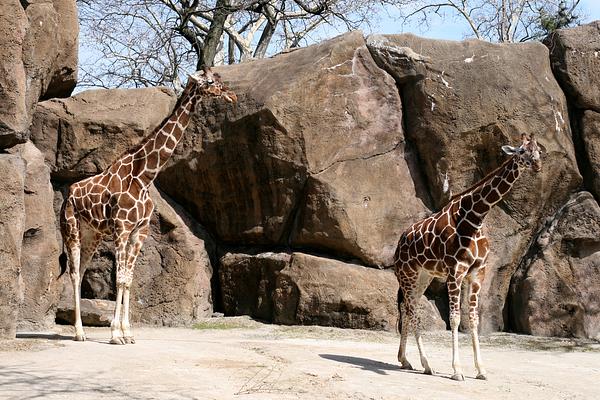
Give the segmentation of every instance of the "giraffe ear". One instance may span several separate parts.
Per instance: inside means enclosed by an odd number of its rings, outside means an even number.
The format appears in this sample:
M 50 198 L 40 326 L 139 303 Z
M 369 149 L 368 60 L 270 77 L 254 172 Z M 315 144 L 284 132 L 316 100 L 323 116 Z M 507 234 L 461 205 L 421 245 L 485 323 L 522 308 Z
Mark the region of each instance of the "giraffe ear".
M 507 145 L 503 145 L 502 148 L 503 152 L 509 155 L 511 155 L 515 154 L 519 152 L 519 148 Z

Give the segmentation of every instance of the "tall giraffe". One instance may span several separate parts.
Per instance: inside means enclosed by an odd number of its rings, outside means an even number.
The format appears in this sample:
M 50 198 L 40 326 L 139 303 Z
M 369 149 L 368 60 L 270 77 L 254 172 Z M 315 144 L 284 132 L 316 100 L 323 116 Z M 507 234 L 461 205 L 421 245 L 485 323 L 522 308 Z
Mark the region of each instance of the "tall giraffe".
M 130 290 L 135 262 L 143 243 L 149 232 L 149 224 L 154 205 L 149 195 L 149 187 L 172 154 L 190 121 L 192 113 L 198 100 L 206 96 L 219 97 L 229 102 L 236 102 L 236 95 L 224 86 L 219 75 L 207 68 L 191 75 L 187 84 L 172 114 L 152 133 L 146 137 L 133 149 L 126 152 L 101 173 L 70 185 L 68 196 L 63 204 L 61 212 L 61 231 L 67 258 L 61 257 L 64 271 L 68 267 L 73 287 L 75 306 L 75 340 L 84 341 L 85 337 L 80 314 L 80 270 L 90 261 L 102 238 L 112 238 L 115 242 L 117 294 L 114 316 L 111 326 L 111 344 L 135 343 L 129 321 Z
M 452 379 L 462 381 L 464 377 L 458 355 L 458 328 L 460 321 L 460 299 L 461 285 L 465 277 L 470 287 L 469 302 L 469 326 L 471 333 L 475 366 L 478 372 L 477 379 L 486 379 L 486 373 L 481 361 L 478 334 L 478 296 L 485 274 L 485 265 L 489 250 L 488 242 L 482 231 L 485 216 L 509 191 L 523 169 L 531 168 L 536 172 L 541 171 L 540 149 L 535 139 L 523 135 L 520 147 L 502 146 L 503 151 L 512 156 L 499 167 L 487 175 L 479 182 L 462 193 L 454 196 L 442 210 L 414 224 L 401 235 L 396 253 L 395 271 L 399 284 L 398 302 L 401 315 L 401 334 L 398 359 L 404 369 L 413 369 L 406 357 L 406 346 L 409 327 L 414 330 L 422 366 L 426 374 L 434 374 L 423 348 L 420 319 L 416 307 L 422 295 L 434 277 L 441 278 L 447 281 L 450 309 L 450 322 L 453 343 L 452 352 L 452 364 L 454 372 Z

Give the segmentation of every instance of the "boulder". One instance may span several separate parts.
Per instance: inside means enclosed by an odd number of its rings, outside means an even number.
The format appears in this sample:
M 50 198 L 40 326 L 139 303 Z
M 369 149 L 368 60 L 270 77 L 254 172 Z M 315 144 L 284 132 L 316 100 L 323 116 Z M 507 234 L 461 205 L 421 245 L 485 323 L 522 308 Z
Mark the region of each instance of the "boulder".
M 600 20 L 587 24 L 572 28 L 557 29 L 543 41 L 548 46 L 553 70 L 556 77 L 576 108 L 583 109 L 589 109 L 600 113 L 600 93 L 598 89 L 600 85 Z
M 0 3 L 0 47 L 2 51 L 0 55 L 0 148 L 7 148 L 26 141 L 27 137 L 28 115 L 29 109 L 25 99 L 27 88 L 27 77 L 22 58 L 23 46 L 28 26 L 28 19 L 23 8 L 18 0 L 8 0 Z
M 372 35 L 367 38 L 367 45 L 377 63 L 395 78 L 402 95 L 406 125 L 404 135 L 408 144 L 414 144 L 432 201 L 432 207 L 439 210 L 449 198 L 474 184 L 505 160 L 500 146 L 518 143 L 521 133 L 535 134 L 544 149 L 543 170 L 540 174 L 525 173 L 499 205 L 486 218 L 486 231 L 492 247 L 482 293 L 481 331 L 488 332 L 504 329 L 503 309 L 511 277 L 527 247 L 537 225 L 544 216 L 553 214 L 583 181 L 578 171 L 568 118 L 566 99 L 552 73 L 546 47 L 539 43 L 509 44 L 494 44 L 476 40 L 458 42 L 426 39 L 409 34 L 396 35 Z
M 105 327 L 110 326 L 114 315 L 115 305 L 115 301 L 107 300 L 82 298 L 80 304 L 81 316 L 83 325 L 88 326 L 94 326 Z M 63 298 L 58 305 L 56 313 L 56 321 L 65 324 L 73 325 L 75 321 L 74 310 L 74 303 L 72 297 L 67 298 Z
M 56 58 L 54 60 L 48 82 L 48 86 L 42 95 L 42 99 L 47 99 L 59 97 L 67 97 L 71 95 L 77 83 L 78 63 L 78 49 L 79 23 L 77 7 L 75 0 L 51 0 L 58 16 L 57 32 L 57 39 L 58 45 Z
M 133 321 L 170 326 L 187 325 L 200 318 L 210 317 L 213 312 L 211 290 L 212 268 L 208 252 L 214 252 L 214 247 L 208 235 L 185 211 L 166 196 L 152 188 L 151 195 L 155 205 L 155 210 L 151 220 L 151 233 L 146 240 L 137 259 L 132 288 L 131 310 Z M 114 244 L 109 241 L 101 244 L 96 254 L 84 273 L 82 285 L 82 297 L 104 300 L 115 300 L 115 271 Z M 72 308 L 73 296 L 70 279 L 65 275 L 63 292 L 61 298 L 64 311 Z
M 581 170 L 585 180 L 585 188 L 594 195 L 596 199 L 600 199 L 600 152 L 599 131 L 600 91 L 600 21 L 596 21 L 589 24 L 567 29 L 559 29 L 547 37 L 543 42 L 549 47 L 552 68 L 555 75 L 568 97 L 574 119 L 574 136 L 578 151 L 578 157 Z
M 391 270 L 384 271 L 301 253 L 262 253 L 256 254 L 228 253 L 220 259 L 219 274 L 223 305 L 226 315 L 245 315 L 271 322 L 287 324 L 315 324 L 350 328 L 395 330 L 398 322 L 397 297 L 398 282 Z M 423 296 L 419 305 L 423 330 L 443 330 L 447 327 L 434 302 Z
M 25 221 L 24 189 L 25 173 L 25 163 L 19 155 L 5 154 L 0 154 L 0 197 L 0 257 L 0 339 L 11 339 L 15 338 L 19 306 L 23 297 L 23 292 L 21 272 L 21 252 Z
M 31 1 L 6 0 L 0 6 L 0 47 L 4 50 L 0 60 L 0 148 L 7 148 L 26 141 L 33 109 L 39 99 L 57 96 L 69 96 L 76 84 L 77 68 L 77 46 L 78 24 L 76 4 L 75 0 L 49 0 Z
M 136 265 L 136 276 L 132 290 L 136 299 L 132 306 L 133 320 L 147 323 L 167 325 L 187 325 L 201 318 L 211 317 L 213 310 L 211 291 L 212 267 L 208 252 L 214 253 L 215 249 L 210 237 L 203 227 L 193 220 L 186 211 L 167 196 L 152 188 L 151 195 L 155 205 L 151 234 L 148 238 Z
M 392 265 L 398 239 L 404 229 L 415 217 L 426 215 L 426 209 L 417 194 L 405 157 L 407 148 L 402 144 L 392 151 L 364 159 L 360 158 L 338 163 L 307 180 L 304 203 L 298 214 L 297 228 L 293 230 L 291 244 L 300 248 L 319 248 L 334 252 L 339 256 L 355 258 L 368 265 Z
M 53 191 L 50 181 L 50 172 L 44 161 L 44 155 L 30 142 L 14 147 L 15 152 L 21 156 L 25 162 L 24 199 L 25 224 L 22 240 L 21 273 L 24 285 L 24 298 L 19 309 L 18 329 L 27 331 L 46 330 L 53 326 L 57 301 L 60 291 L 60 286 L 56 280 L 61 268 L 58 262 L 59 252 L 58 233 L 56 223 L 56 218 L 53 208 Z
M 385 265 L 391 263 L 399 234 L 415 214 L 427 211 L 420 188 L 420 177 L 415 172 L 413 151 L 404 141 L 401 101 L 393 79 L 375 65 L 360 32 L 353 32 L 318 44 L 267 59 L 218 68 L 224 79 L 238 95 L 238 104 L 233 107 L 209 99 L 198 107 L 191 125 L 175 155 L 158 178 L 157 185 L 184 206 L 223 243 L 239 245 L 285 245 L 358 260 L 368 265 Z
M 221 257 L 219 267 L 219 283 L 221 290 L 221 296 L 224 314 L 229 316 L 246 315 L 265 321 L 273 322 L 274 312 L 273 295 L 275 291 L 275 284 L 278 273 L 289 264 L 291 255 L 283 253 L 262 253 L 255 255 L 236 253 L 229 253 Z
M 31 128 L 31 139 L 44 154 L 47 162 L 50 165 L 53 179 L 71 181 L 99 173 L 125 151 L 137 143 L 157 126 L 169 115 L 176 101 L 175 93 L 164 88 L 118 89 L 85 91 L 67 99 L 55 99 L 42 102 L 37 105 Z
M 581 116 L 580 132 L 584 153 L 580 157 L 585 158 L 584 165 L 585 167 L 584 176 L 586 176 L 586 188 L 598 199 L 600 199 L 600 113 L 590 110 L 586 110 Z
M 348 264 L 335 260 L 298 253 L 293 253 L 289 264 L 279 272 L 273 297 L 275 311 L 274 322 L 285 324 L 320 325 L 348 328 L 395 330 L 398 323 L 398 311 L 397 300 L 398 282 L 392 270 L 378 270 L 354 264 Z
M 29 113 L 48 87 L 53 74 L 53 64 L 58 52 L 59 44 L 57 34 L 59 20 L 59 16 L 51 0 L 47 1 L 33 2 L 25 7 L 25 11 L 29 24 L 23 45 L 22 61 L 25 68 L 28 81 L 28 85 L 26 95 L 26 102 Z
M 600 339 L 600 207 L 588 192 L 580 192 L 573 195 L 556 216 L 545 225 L 528 255 L 523 261 L 514 276 L 510 288 L 510 319 L 514 329 L 518 332 L 544 336 L 578 337 Z

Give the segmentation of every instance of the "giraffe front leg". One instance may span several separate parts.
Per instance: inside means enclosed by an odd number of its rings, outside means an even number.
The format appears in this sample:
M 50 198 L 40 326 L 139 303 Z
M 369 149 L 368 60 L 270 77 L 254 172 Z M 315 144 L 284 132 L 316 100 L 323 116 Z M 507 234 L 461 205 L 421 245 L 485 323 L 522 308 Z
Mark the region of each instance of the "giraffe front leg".
M 81 316 L 80 299 L 80 285 L 81 279 L 80 275 L 81 255 L 81 237 L 80 226 L 74 214 L 73 207 L 71 203 L 67 201 L 63 207 L 61 214 L 61 231 L 67 255 L 68 270 L 73 289 L 74 307 L 74 324 L 75 332 L 74 341 L 85 341 L 86 337 L 83 328 Z
M 120 326 L 121 326 L 121 313 L 122 309 L 123 289 L 123 285 L 117 283 L 117 292 L 115 310 L 112 322 L 111 323 L 111 335 L 110 344 L 118 344 L 120 345 L 125 344 Z M 118 270 L 117 275 L 118 277 Z
M 132 332 L 129 320 L 129 307 L 130 291 L 130 287 L 126 286 L 124 290 L 123 303 L 123 318 L 121 324 L 121 330 L 125 344 L 135 344 L 135 340 Z
M 475 277 L 471 279 L 470 285 L 469 306 L 469 326 L 471 333 L 475 367 L 476 367 L 478 373 L 476 377 L 478 379 L 487 380 L 487 377 L 485 369 L 481 360 L 480 347 L 478 335 L 478 324 L 479 320 L 478 309 L 478 299 L 480 290 L 484 275 L 484 269 L 481 268 Z
M 450 325 L 452 333 L 452 365 L 454 372 L 453 376 L 451 378 L 458 381 L 464 381 L 464 376 L 459 356 L 458 333 L 458 329 L 460 322 L 460 298 L 461 286 L 463 277 L 459 275 L 457 276 L 449 276 L 447 284 L 449 296 L 450 318 Z
M 68 244 L 68 255 L 70 272 L 69 273 L 73 288 L 75 321 L 74 324 L 75 332 L 74 341 L 85 341 L 86 337 L 83 328 L 81 316 L 80 297 L 80 273 L 79 269 L 80 265 L 80 253 L 79 244 Z
M 126 252 L 128 235 L 123 233 L 115 238 L 115 249 L 117 265 L 117 271 L 116 275 L 117 285 L 117 295 L 114 316 L 111 325 L 111 335 L 110 344 L 125 344 L 125 342 L 122 331 L 121 326 L 122 302 L 123 304 L 124 291 L 127 280 L 126 265 Z
M 135 263 L 144 242 L 149 232 L 149 222 L 147 222 L 132 233 L 130 243 L 128 247 L 127 268 L 127 274 L 123 300 L 123 318 L 121 324 L 121 329 L 125 343 L 134 344 L 135 340 L 131 328 L 129 320 L 130 308 L 129 309 L 130 299 L 130 290 L 133 278 Z

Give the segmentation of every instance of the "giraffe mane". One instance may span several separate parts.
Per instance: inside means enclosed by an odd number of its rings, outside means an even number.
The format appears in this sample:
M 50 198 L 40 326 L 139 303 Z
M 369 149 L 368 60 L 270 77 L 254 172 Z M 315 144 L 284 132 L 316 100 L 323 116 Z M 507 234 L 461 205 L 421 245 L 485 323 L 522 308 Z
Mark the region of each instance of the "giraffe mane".
M 460 197 L 472 191 L 479 186 L 484 182 L 488 180 L 492 177 L 496 175 L 497 172 L 503 168 L 517 156 L 513 155 L 505 161 L 499 166 L 487 174 L 481 179 L 468 188 L 458 194 L 454 195 L 450 200 L 451 201 L 455 200 Z
M 119 160 L 127 155 L 135 153 L 143 147 L 149 139 L 153 137 L 163 126 L 171 117 L 171 115 L 166 116 L 153 130 L 146 135 L 137 143 L 128 148 L 119 155 L 115 162 Z M 173 109 L 174 110 L 180 107 L 182 101 L 185 96 L 186 91 L 188 89 L 187 86 L 182 94 L 178 99 Z M 110 168 L 111 163 L 107 168 Z

